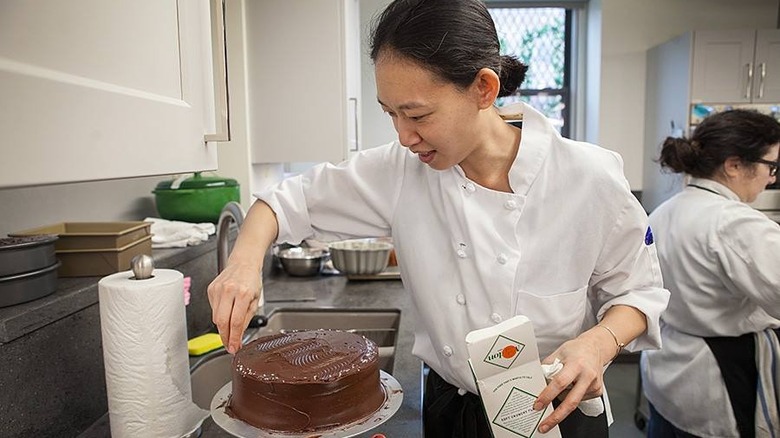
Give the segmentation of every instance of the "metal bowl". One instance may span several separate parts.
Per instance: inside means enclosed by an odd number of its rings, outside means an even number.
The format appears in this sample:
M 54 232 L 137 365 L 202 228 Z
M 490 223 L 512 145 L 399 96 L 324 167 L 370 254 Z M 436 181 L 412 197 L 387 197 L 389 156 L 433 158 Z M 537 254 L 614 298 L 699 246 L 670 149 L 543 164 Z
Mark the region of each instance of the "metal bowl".
M 318 275 L 321 271 L 328 254 L 324 251 L 320 249 L 314 249 L 297 247 L 280 250 L 277 256 L 281 263 L 283 269 L 290 275 L 304 277 Z
M 383 271 L 387 268 L 391 251 L 394 249 L 391 243 L 374 239 L 354 239 L 331 243 L 329 249 L 335 269 L 347 275 L 370 275 L 377 274 Z

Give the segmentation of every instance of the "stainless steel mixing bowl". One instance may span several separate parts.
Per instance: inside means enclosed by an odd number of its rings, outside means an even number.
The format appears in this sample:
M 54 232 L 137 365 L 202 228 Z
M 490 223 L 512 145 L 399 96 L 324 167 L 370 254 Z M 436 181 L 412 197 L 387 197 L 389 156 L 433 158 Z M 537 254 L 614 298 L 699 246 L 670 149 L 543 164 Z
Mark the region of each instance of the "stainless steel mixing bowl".
M 282 267 L 289 275 L 302 277 L 318 275 L 321 271 L 324 263 L 327 257 L 327 252 L 320 249 L 314 249 L 298 247 L 280 250 L 277 256 L 281 263 Z

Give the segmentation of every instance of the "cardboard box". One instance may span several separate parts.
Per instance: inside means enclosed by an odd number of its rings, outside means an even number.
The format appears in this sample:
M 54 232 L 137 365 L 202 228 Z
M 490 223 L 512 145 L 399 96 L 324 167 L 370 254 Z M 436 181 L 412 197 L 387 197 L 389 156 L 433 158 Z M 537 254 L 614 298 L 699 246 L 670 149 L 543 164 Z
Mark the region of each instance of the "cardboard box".
M 152 236 L 149 235 L 120 248 L 84 249 L 61 250 L 55 251 L 58 258 L 62 263 L 58 271 L 59 277 L 103 276 L 131 269 L 131 261 L 135 256 L 143 254 L 152 256 Z
M 527 317 L 519 315 L 494 326 L 470 332 L 466 337 L 467 348 L 470 357 L 469 362 L 494 438 L 561 438 L 558 426 L 543 434 L 537 430 L 541 420 L 552 412 L 552 404 L 542 411 L 533 411 L 533 404 L 540 393 L 547 385 L 539 357 L 538 349 L 531 321 Z
M 16 237 L 50 234 L 60 237 L 55 241 L 55 255 L 62 263 L 58 271 L 59 277 L 103 276 L 131 269 L 131 259 L 140 254 L 152 255 L 151 222 L 126 221 L 124 222 L 64 222 L 9 234 L 9 236 Z
M 15 237 L 49 234 L 57 235 L 59 239 L 55 242 L 55 250 L 99 250 L 103 251 L 120 249 L 151 235 L 151 222 L 127 221 L 129 222 L 64 222 L 37 228 L 12 233 L 8 236 Z

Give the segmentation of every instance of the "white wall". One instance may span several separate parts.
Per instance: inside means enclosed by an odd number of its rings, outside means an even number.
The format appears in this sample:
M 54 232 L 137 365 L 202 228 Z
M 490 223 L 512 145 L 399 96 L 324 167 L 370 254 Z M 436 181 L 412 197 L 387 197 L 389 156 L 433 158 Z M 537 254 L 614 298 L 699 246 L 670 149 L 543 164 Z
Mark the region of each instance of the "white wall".
M 587 8 L 585 25 L 586 29 L 585 58 L 585 72 L 581 72 L 585 75 L 584 106 L 585 114 L 580 116 L 579 120 L 584 120 L 584 140 L 593 143 L 598 143 L 599 135 L 600 96 L 601 54 L 602 16 L 601 11 L 602 0 L 590 0 Z
M 246 212 L 254 201 L 253 193 L 280 181 L 283 175 L 283 165 L 278 163 L 253 164 L 251 142 L 252 140 L 248 124 L 248 77 L 246 61 L 246 30 L 244 16 L 245 0 L 227 0 L 225 13 L 226 21 L 226 38 L 228 62 L 230 109 L 231 141 L 219 145 L 218 157 L 220 175 L 236 179 L 241 187 L 241 204 Z
M 227 0 L 225 4 L 226 37 L 227 53 L 227 67 L 229 78 L 229 105 L 231 140 L 218 145 L 218 167 L 221 175 L 236 179 L 241 187 L 241 203 L 246 211 L 252 201 L 250 190 L 252 183 L 251 157 L 249 143 L 249 132 L 247 124 L 247 94 L 246 90 L 247 74 L 245 59 L 245 32 L 243 14 L 244 0 Z
M 157 216 L 152 191 L 158 182 L 164 179 L 155 177 L 122 180 L 65 184 L 0 190 L 0 237 L 4 237 L 9 233 L 26 229 L 63 222 L 90 221 L 139 220 L 151 216 Z
M 362 122 L 362 143 L 361 150 L 385 144 L 398 138 L 390 119 L 381 109 L 376 99 L 376 86 L 373 63 L 370 59 L 370 32 L 372 19 L 389 4 L 391 0 L 360 0 L 361 44 L 361 84 L 362 104 L 361 108 Z
M 601 69 L 597 143 L 622 154 L 625 162 L 625 172 L 633 190 L 641 190 L 644 130 L 646 50 L 690 30 L 757 28 L 776 28 L 778 18 L 778 0 L 601 0 Z

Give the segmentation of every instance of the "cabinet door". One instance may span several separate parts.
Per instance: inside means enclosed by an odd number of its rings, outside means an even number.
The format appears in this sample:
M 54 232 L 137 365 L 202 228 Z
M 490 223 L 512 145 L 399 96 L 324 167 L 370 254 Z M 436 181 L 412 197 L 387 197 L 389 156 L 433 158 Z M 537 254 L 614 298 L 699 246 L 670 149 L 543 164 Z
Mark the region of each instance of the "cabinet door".
M 776 103 L 780 102 L 780 29 L 758 30 L 756 42 L 755 63 L 756 67 L 754 91 L 754 102 L 759 103 Z
M 348 147 L 347 123 L 348 107 L 346 84 L 346 71 L 345 0 L 264 0 L 245 2 L 248 116 L 252 161 L 257 163 L 341 161 L 346 158 Z
M 204 144 L 204 134 L 213 127 L 213 91 L 209 29 L 209 3 L 205 0 L 111 0 L 3 0 L 0 7 L 0 130 L 3 134 L 3 170 L 0 174 L 0 187 L 22 186 L 155 175 L 216 168 L 216 146 Z
M 753 83 L 752 79 L 755 73 L 754 57 L 755 37 L 756 32 L 752 30 L 740 31 L 741 30 L 729 31 L 698 31 L 694 33 L 692 78 L 692 94 L 691 98 L 693 103 L 747 103 L 751 101 Z
M 360 41 L 360 12 L 358 0 L 345 0 L 345 54 L 346 70 L 345 74 L 347 99 L 348 104 L 347 113 L 347 133 L 348 155 L 353 155 L 361 150 L 362 141 L 360 129 L 361 125 L 361 74 Z

